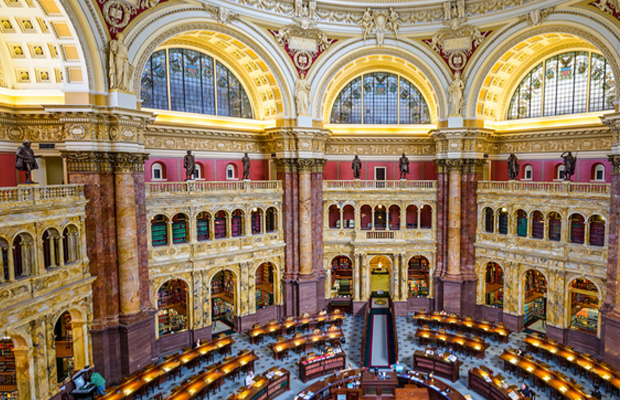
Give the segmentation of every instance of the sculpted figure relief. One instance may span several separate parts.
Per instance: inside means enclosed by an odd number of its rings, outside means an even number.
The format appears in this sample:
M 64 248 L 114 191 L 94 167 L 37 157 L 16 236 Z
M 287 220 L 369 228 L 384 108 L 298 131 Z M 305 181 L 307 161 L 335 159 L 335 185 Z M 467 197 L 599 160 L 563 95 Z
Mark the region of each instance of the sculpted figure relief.
M 360 179 L 360 175 L 362 166 L 361 160 L 359 158 L 356 154 L 352 163 L 352 167 L 354 174 L 354 179 Z
M 405 154 L 404 152 L 399 160 L 400 179 L 406 179 L 409 172 L 409 161 Z
M 127 90 L 129 86 L 130 72 L 131 66 L 130 66 L 127 48 L 123 42 L 124 37 L 122 33 L 118 33 L 116 38 L 110 42 L 109 69 L 110 89 Z
M 511 153 L 508 158 L 508 170 L 509 180 L 513 180 L 517 179 L 519 172 L 519 163 L 518 158 L 513 154 L 515 153 Z
M 390 7 L 389 9 L 388 24 L 388 28 L 392 30 L 393 31 L 395 36 L 398 38 L 398 31 L 401 22 L 398 13 L 394 11 L 393 7 Z
M 21 147 L 19 147 L 16 153 L 16 163 L 15 168 L 20 171 L 26 171 L 26 181 L 23 183 L 37 183 L 32 181 L 31 176 L 32 170 L 38 169 L 38 165 L 35 159 L 42 156 L 35 156 L 33 151 L 31 148 L 31 142 L 28 140 L 26 140 Z
M 361 25 L 363 30 L 363 39 L 366 40 L 367 36 L 370 35 L 374 27 L 374 19 L 372 13 L 368 7 L 363 16 L 361 21 Z
M 247 151 L 244 155 L 243 159 L 242 157 L 243 171 L 243 180 L 249 180 L 250 166 L 250 161 Z
M 564 165 L 565 169 L 564 170 L 565 176 L 564 180 L 567 181 L 571 181 L 571 179 L 575 172 L 576 158 L 577 157 L 573 156 L 571 151 L 567 151 L 563 153 L 562 154 L 561 156 L 564 160 Z
M 187 153 L 184 158 L 184 167 L 186 170 L 186 181 L 193 180 L 194 178 L 196 168 L 194 155 L 192 155 L 191 150 L 188 150 Z
M 461 116 L 462 101 L 463 102 L 462 96 L 462 92 L 464 88 L 464 84 L 460 77 L 461 76 L 460 72 L 455 72 L 453 80 L 448 88 L 450 103 L 449 116 Z
M 310 85 L 306 79 L 298 79 L 295 86 L 295 91 L 296 103 L 297 111 L 298 115 L 306 115 L 308 107 L 309 101 L 310 89 Z

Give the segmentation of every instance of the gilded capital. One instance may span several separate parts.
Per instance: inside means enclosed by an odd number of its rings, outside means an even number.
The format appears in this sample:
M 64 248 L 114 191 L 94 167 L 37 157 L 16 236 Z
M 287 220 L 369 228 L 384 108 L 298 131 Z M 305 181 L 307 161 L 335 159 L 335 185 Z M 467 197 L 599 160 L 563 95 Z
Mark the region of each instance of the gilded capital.
M 608 155 L 608 159 L 612 165 L 612 173 L 615 174 L 620 174 L 620 154 L 619 154 Z
M 67 168 L 68 172 L 82 172 L 91 173 L 112 172 L 113 170 L 111 155 L 110 153 L 102 152 L 95 152 L 91 151 L 87 152 L 66 152 L 62 151 L 61 155 L 66 161 Z
M 148 154 L 142 153 L 112 153 L 112 160 L 114 168 L 114 172 L 123 173 L 137 173 L 144 172 L 144 163 L 148 158 Z
M 482 171 L 482 168 L 487 161 L 484 159 L 438 159 L 434 161 L 437 167 L 437 171 L 440 173 L 447 173 L 455 171 L 458 171 L 462 173 L 478 173 Z

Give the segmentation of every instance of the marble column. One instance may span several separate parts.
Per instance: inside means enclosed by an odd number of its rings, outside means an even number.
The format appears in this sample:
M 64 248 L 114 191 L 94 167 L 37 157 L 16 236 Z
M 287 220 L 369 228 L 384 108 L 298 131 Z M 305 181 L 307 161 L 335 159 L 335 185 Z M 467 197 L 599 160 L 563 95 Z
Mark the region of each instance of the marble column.
M 361 277 L 360 254 L 354 254 L 353 259 L 354 257 L 353 286 L 354 290 L 353 291 L 354 301 L 361 301 L 361 282 L 360 275 Z
M 299 232 L 299 242 L 300 274 L 302 279 L 307 278 L 313 275 L 312 230 L 312 198 L 311 175 L 311 164 L 312 160 L 298 159 L 299 171 L 299 219 L 300 223 Z
M 20 349 L 16 348 L 12 351 L 15 357 L 16 382 L 19 399 L 29 399 L 36 398 L 35 392 L 31 386 L 33 385 L 35 381 L 40 381 L 40 377 L 31 376 L 31 373 L 35 371 L 31 367 L 32 349 Z M 47 396 L 47 393 L 43 394 Z
M 460 276 L 461 224 L 461 171 L 457 168 L 452 168 L 449 174 L 449 186 L 448 193 L 449 197 L 448 204 L 448 230 L 447 265 L 446 277 L 449 279 L 458 279 Z

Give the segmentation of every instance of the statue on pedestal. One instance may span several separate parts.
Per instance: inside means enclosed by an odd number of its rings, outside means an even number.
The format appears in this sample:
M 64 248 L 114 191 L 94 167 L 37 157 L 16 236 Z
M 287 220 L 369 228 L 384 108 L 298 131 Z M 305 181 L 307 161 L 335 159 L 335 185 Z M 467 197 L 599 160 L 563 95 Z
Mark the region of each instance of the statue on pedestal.
M 461 75 L 459 71 L 454 74 L 454 78 L 450 85 L 448 89 L 450 102 L 449 116 L 461 116 L 462 101 L 462 92 L 464 88 L 464 84 L 460 77 Z
M 310 85 L 306 79 L 302 78 L 297 80 L 295 87 L 295 92 L 297 112 L 298 115 L 306 115 L 309 102 Z
M 354 179 L 360 179 L 360 174 L 362 166 L 361 160 L 359 158 L 356 154 L 352 163 L 352 167 L 354 174 Z
M 110 89 L 128 90 L 131 70 L 127 48 L 123 42 L 124 37 L 122 33 L 118 33 L 115 39 L 110 42 L 109 57 L 109 69 Z
M 26 180 L 24 183 L 30 184 L 31 183 L 37 183 L 32 181 L 31 176 L 32 170 L 38 169 L 38 165 L 35 159 L 42 156 L 35 156 L 33 151 L 31 148 L 31 142 L 28 140 L 26 140 L 21 147 L 19 147 L 16 153 L 16 164 L 15 168 L 20 171 L 26 171 Z
M 243 180 L 249 180 L 250 166 L 250 161 L 247 151 L 244 155 L 243 159 L 242 157 L 243 171 Z
M 184 157 L 184 165 L 183 165 L 186 170 L 186 181 L 193 180 L 194 178 L 196 168 L 195 167 L 195 159 L 193 154 L 192 156 L 191 150 L 188 150 L 186 155 Z
M 406 179 L 409 172 L 409 161 L 405 154 L 404 152 L 399 160 L 400 179 Z
M 511 153 L 508 158 L 507 163 L 508 161 L 508 171 L 509 179 L 512 180 L 516 180 L 518 176 L 520 167 L 518 158 L 512 153 Z
M 565 166 L 564 172 L 565 176 L 564 180 L 567 181 L 571 181 L 571 177 L 575 174 L 576 157 L 572 155 L 571 151 L 567 151 L 563 153 L 562 154 L 561 156 L 564 160 L 564 168 Z

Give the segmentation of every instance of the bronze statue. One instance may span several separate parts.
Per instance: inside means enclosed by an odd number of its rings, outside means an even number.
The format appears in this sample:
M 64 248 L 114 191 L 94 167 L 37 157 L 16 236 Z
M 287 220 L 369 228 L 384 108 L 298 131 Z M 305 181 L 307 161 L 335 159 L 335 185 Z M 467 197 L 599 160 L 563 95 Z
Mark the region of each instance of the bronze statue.
M 508 171 L 509 179 L 512 180 L 516 180 L 518 176 L 520 167 L 518 158 L 512 153 L 511 153 L 508 158 L 507 163 L 508 161 Z
M 243 169 L 243 180 L 249 180 L 250 164 L 250 160 L 248 156 L 248 155 L 247 151 L 242 159 Z
M 39 168 L 35 158 L 39 158 L 42 156 L 35 156 L 33 151 L 31 148 L 31 142 L 27 140 L 23 142 L 23 146 L 19 147 L 16 153 L 16 164 L 15 169 L 22 171 L 26 171 L 26 181 L 23 183 L 36 183 L 31 180 L 31 171 Z
M 567 151 L 563 153 L 562 154 L 561 156 L 564 160 L 564 168 L 565 166 L 564 172 L 565 176 L 564 180 L 567 181 L 571 181 L 571 177 L 575 174 L 576 156 L 572 155 L 571 151 Z
M 354 179 L 360 179 L 360 174 L 362 166 L 361 160 L 359 158 L 356 154 L 352 163 L 352 167 L 354 174 Z
M 409 172 L 409 161 L 404 152 L 399 160 L 400 179 L 406 179 L 407 176 Z
M 186 170 L 186 181 L 192 180 L 194 179 L 195 171 L 196 171 L 195 160 L 194 155 L 191 154 L 191 150 L 188 150 L 186 155 L 184 157 L 184 165 L 183 165 Z

